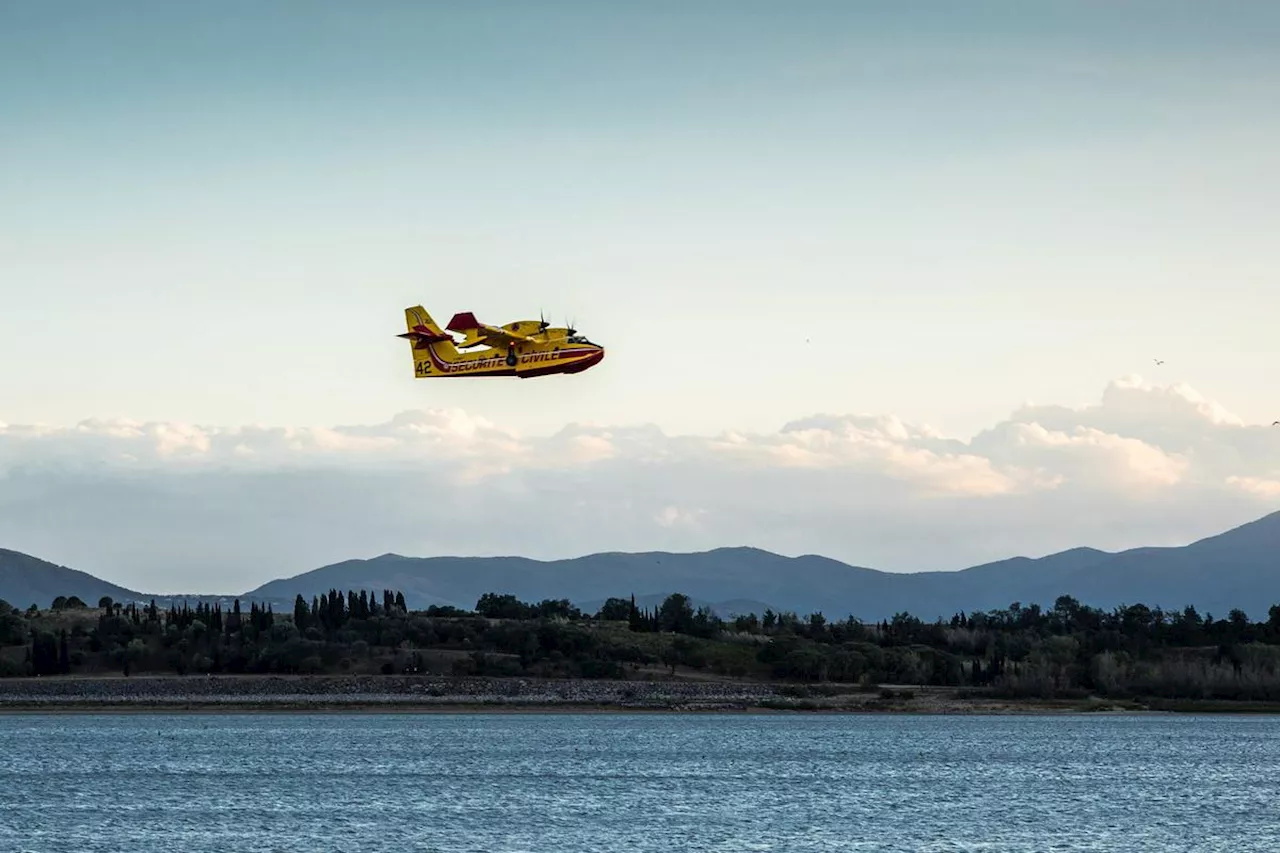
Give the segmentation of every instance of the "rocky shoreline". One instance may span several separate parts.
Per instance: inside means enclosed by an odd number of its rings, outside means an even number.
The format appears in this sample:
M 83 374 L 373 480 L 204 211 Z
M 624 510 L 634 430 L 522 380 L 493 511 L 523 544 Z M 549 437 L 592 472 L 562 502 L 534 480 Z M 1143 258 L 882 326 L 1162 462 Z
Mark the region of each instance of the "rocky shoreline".
M 977 696 L 951 688 L 825 685 L 815 690 L 798 685 L 752 682 L 663 680 L 589 680 L 421 676 L 339 675 L 277 676 L 66 676 L 0 679 L 0 712 L 261 711 L 466 712 L 567 711 L 802 711 L 957 714 L 1025 714 L 1142 711 L 1132 704 L 1089 701 L 1033 702 Z
M 138 676 L 130 677 L 69 677 L 0 679 L 0 710 L 18 708 L 135 707 L 237 707 L 326 708 L 498 706 L 503 707 L 612 707 L 620 709 L 711 710 L 743 709 L 771 702 L 784 702 L 789 698 L 768 684 L 665 681 L 624 681 L 457 678 L 434 676 Z

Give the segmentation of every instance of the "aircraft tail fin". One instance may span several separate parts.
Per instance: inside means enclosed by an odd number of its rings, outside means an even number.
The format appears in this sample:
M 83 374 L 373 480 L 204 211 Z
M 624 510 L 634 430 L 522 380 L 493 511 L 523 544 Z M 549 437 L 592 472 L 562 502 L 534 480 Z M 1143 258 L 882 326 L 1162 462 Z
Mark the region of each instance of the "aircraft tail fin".
M 438 361 L 454 362 L 460 354 L 451 335 L 439 327 L 427 311 L 421 306 L 415 306 L 404 309 L 407 331 L 397 336 L 412 342 L 412 357 L 415 368 L 415 376 L 419 377 L 430 376 L 436 373 L 433 364 Z
M 420 338 L 427 339 L 452 340 L 451 336 L 442 329 L 422 306 L 418 305 L 404 309 L 407 332 L 399 336 L 413 340 Z

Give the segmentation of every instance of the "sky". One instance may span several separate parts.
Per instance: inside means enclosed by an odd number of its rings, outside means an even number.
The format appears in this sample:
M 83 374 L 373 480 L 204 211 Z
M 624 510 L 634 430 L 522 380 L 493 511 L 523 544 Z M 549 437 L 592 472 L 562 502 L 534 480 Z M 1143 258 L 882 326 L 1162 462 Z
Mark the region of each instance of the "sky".
M 594 551 L 751 544 L 893 570 L 947 568 L 1062 547 L 1180 544 L 1277 509 L 1280 400 L 1277 396 L 1280 234 L 1280 7 L 1267 2 L 679 3 L 116 3 L 0 1 L 0 430 L 0 544 L 152 591 L 235 589 L 342 559 L 386 552 L 569 556 Z M 493 324 L 549 314 L 606 346 L 606 360 L 586 373 L 527 381 L 414 381 L 402 309 L 418 303 L 441 319 L 466 310 Z

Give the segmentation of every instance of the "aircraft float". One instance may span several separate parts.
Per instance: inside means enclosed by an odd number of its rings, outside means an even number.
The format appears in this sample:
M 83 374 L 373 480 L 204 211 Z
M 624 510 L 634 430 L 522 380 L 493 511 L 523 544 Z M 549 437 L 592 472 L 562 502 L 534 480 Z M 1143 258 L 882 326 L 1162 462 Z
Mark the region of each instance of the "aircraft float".
M 410 340 L 415 378 L 447 378 L 463 376 L 511 376 L 526 378 L 564 373 L 579 373 L 597 364 L 604 358 L 604 349 L 569 327 L 552 328 L 545 319 L 512 322 L 500 327 L 480 323 L 471 312 L 456 313 L 443 330 L 421 305 L 404 309 L 407 331 L 397 336 Z M 450 332 L 456 332 L 464 337 L 460 342 Z

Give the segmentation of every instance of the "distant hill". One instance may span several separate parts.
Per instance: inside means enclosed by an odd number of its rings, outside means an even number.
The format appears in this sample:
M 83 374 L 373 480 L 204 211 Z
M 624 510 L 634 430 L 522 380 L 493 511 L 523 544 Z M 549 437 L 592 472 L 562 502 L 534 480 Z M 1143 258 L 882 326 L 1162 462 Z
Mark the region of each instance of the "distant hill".
M 957 613 L 1008 607 L 1012 602 L 1050 607 L 1059 595 L 1071 595 L 1086 604 L 1107 608 L 1140 602 L 1173 610 L 1191 604 L 1220 618 L 1237 607 L 1256 619 L 1265 619 L 1270 605 L 1280 603 L 1280 512 L 1183 547 L 1139 548 L 1113 553 L 1081 547 L 1039 558 L 1018 557 L 951 572 L 890 573 L 849 565 L 817 555 L 787 557 L 754 548 L 734 547 L 696 553 L 600 553 L 567 560 L 541 561 L 520 557 L 409 557 L 393 554 L 332 564 L 291 578 L 274 580 L 240 597 L 290 608 L 297 593 L 308 599 L 331 589 L 401 590 L 412 609 L 437 604 L 470 609 L 484 592 L 509 593 L 527 601 L 564 598 L 593 613 L 606 598 L 635 596 L 642 606 L 651 606 L 677 591 L 725 616 L 770 608 L 806 614 L 819 610 L 832 619 L 852 615 L 865 620 L 880 620 L 903 610 L 928 620 Z M 150 599 L 87 575 L 13 552 L 0 551 L 0 597 L 22 607 L 34 601 L 45 607 L 57 594 L 76 594 L 92 606 L 103 593 L 118 599 Z M 172 596 L 155 596 L 160 603 Z
M 332 588 L 400 589 L 411 607 L 450 605 L 469 609 L 484 592 L 509 593 L 527 601 L 565 597 L 592 613 L 609 597 L 635 594 L 638 605 L 651 608 L 672 592 L 683 592 L 698 606 L 705 605 L 723 616 L 775 609 L 807 613 L 820 610 L 833 619 L 850 615 L 877 620 L 905 610 L 929 619 L 963 610 L 1007 607 L 1012 601 L 1052 603 L 1073 572 L 1115 555 L 1081 548 L 1039 559 L 1020 557 L 955 572 L 894 573 L 853 566 L 819 556 L 787 557 L 752 548 L 723 548 L 700 553 L 609 553 L 545 562 L 516 557 L 473 558 L 455 557 L 413 558 L 390 554 L 366 560 L 348 560 L 287 579 L 273 581 L 246 594 L 252 599 L 287 602 L 300 593 L 308 599 Z
M 45 609 L 59 596 L 77 596 L 89 606 L 94 608 L 104 594 L 115 600 L 129 601 L 140 597 L 139 593 L 120 587 L 81 571 L 53 564 L 22 553 L 0 548 L 0 598 L 14 606 L 24 609 L 33 603 Z
M 391 554 L 334 564 L 288 579 L 274 581 L 248 593 L 252 598 L 290 600 L 298 592 L 307 597 L 335 588 L 393 588 L 403 591 L 411 607 L 443 604 L 470 608 L 483 592 L 511 593 L 522 599 L 565 598 L 593 611 L 606 597 L 636 595 L 638 602 L 653 603 L 671 592 L 682 592 L 722 613 L 762 611 L 763 607 L 878 620 L 906 610 L 927 620 L 957 612 L 1003 608 L 1014 602 L 1050 607 L 1059 595 L 1071 595 L 1087 604 L 1106 608 L 1139 602 L 1176 610 L 1190 604 L 1221 617 L 1237 606 L 1254 618 L 1265 618 L 1270 605 L 1280 601 L 1280 512 L 1183 547 L 1139 548 L 1113 553 L 1081 547 L 1038 558 L 1017 557 L 951 572 L 888 573 L 812 555 L 791 558 L 752 548 L 723 548 L 701 553 L 605 553 L 558 561 L 539 561 L 518 557 L 467 558 L 457 557 L 413 558 Z
M 519 557 L 476 558 L 472 557 L 411 558 L 391 553 L 367 560 L 348 560 L 291 578 L 271 582 L 247 594 L 259 600 L 290 600 L 299 593 L 308 598 L 332 588 L 398 589 L 412 608 L 446 604 L 470 609 L 484 592 L 511 593 L 522 599 L 567 598 L 580 606 L 597 606 L 607 598 L 637 595 L 637 603 L 659 601 L 672 591 L 682 592 L 698 603 L 715 604 L 717 611 L 789 607 L 791 602 L 824 600 L 827 584 L 852 573 L 865 573 L 867 582 L 899 583 L 901 576 L 857 568 L 819 557 L 790 558 L 752 548 L 723 548 L 701 553 L 601 553 L 572 559 L 546 562 Z

